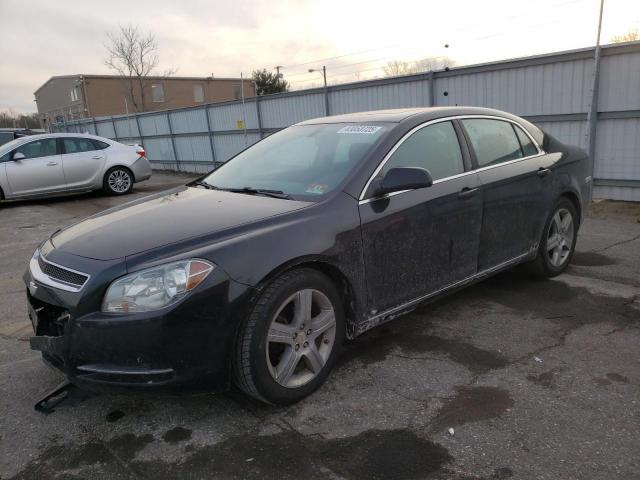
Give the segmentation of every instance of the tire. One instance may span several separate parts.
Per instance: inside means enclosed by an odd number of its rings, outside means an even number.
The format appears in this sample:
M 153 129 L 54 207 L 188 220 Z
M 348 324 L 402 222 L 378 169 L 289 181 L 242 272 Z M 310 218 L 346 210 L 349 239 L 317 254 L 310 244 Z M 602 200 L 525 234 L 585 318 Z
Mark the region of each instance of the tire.
M 305 268 L 286 272 L 271 282 L 263 291 L 255 303 L 239 333 L 234 360 L 234 381 L 243 392 L 264 403 L 279 405 L 288 405 L 299 401 L 309 395 L 324 383 L 334 365 L 344 339 L 345 323 L 341 297 L 331 280 L 316 270 Z
M 571 261 L 576 245 L 578 226 L 578 218 L 576 210 L 572 202 L 566 198 L 561 197 L 554 206 L 546 222 L 540 242 L 536 259 L 532 263 L 532 272 L 539 276 L 549 278 L 554 277 L 564 272 Z M 556 242 L 560 242 L 555 247 Z
M 109 169 L 104 176 L 103 189 L 108 195 L 124 195 L 129 193 L 132 191 L 134 182 L 134 177 L 131 171 L 125 167 L 116 166 Z

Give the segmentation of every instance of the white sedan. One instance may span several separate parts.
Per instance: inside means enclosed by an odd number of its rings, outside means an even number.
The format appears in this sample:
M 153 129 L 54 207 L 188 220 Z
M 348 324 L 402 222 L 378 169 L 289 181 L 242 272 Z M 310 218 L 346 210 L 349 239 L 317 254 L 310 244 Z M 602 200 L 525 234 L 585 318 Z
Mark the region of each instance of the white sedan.
M 134 183 L 149 179 L 152 173 L 150 164 L 143 149 L 137 145 L 125 145 L 106 138 L 85 134 L 43 134 L 19 138 L 0 146 L 0 200 L 9 200 L 87 192 L 101 189 L 112 195 L 120 195 L 130 193 Z

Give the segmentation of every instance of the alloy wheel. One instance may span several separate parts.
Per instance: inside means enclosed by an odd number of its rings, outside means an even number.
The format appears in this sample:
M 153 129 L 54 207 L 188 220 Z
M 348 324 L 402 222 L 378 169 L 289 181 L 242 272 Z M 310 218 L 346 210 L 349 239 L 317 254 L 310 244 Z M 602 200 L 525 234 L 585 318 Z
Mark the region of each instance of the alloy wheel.
M 330 357 L 336 339 L 336 318 L 334 308 L 326 295 L 316 289 L 304 289 L 297 292 L 287 298 L 280 306 L 272 320 L 267 334 L 266 345 L 267 366 L 272 377 L 278 384 L 288 388 L 295 388 L 306 384 L 318 375 Z
M 568 259 L 573 245 L 574 237 L 574 227 L 572 215 L 566 208 L 559 208 L 556 212 L 551 220 L 547 234 L 546 249 L 549 261 L 554 267 L 561 267 Z
M 112 191 L 119 193 L 123 193 L 127 191 L 130 187 L 131 183 L 131 177 L 126 171 L 118 169 L 111 172 L 108 178 L 108 184 Z

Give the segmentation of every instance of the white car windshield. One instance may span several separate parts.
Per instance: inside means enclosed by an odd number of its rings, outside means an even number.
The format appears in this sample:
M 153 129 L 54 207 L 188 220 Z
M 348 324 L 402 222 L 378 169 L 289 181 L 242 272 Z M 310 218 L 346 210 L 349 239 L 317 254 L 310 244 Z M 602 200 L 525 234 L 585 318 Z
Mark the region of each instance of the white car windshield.
M 274 134 L 242 152 L 203 179 L 205 183 L 219 189 L 252 191 L 261 190 L 281 193 L 296 199 L 316 200 L 335 189 L 390 128 L 389 124 L 371 124 L 363 125 L 337 123 L 333 124 L 302 125 L 290 127 Z

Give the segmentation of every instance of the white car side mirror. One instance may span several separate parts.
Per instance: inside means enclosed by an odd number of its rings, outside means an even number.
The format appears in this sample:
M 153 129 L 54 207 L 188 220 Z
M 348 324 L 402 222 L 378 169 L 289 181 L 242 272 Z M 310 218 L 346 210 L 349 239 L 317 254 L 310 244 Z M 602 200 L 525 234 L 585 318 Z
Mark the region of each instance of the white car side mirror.
M 13 158 L 11 158 L 15 161 L 18 161 L 26 158 L 26 156 L 20 152 L 16 152 L 13 156 Z

